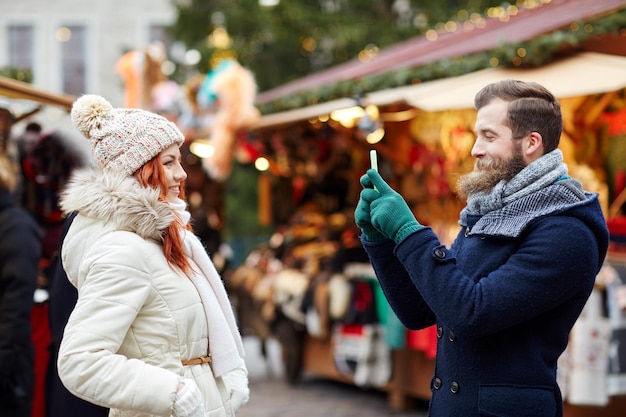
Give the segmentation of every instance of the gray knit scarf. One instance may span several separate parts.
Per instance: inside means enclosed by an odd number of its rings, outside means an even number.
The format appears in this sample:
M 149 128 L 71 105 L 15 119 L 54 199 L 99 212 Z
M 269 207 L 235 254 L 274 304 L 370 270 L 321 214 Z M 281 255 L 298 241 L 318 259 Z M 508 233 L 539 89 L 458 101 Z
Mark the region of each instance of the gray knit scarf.
M 557 149 L 534 161 L 523 169 L 510 181 L 501 181 L 488 192 L 481 192 L 473 194 L 468 199 L 466 207 L 462 210 L 459 222 L 462 226 L 468 226 L 468 216 L 477 215 L 483 216 L 466 234 L 477 234 L 516 237 L 532 220 L 551 213 L 563 211 L 576 205 L 582 204 L 594 196 L 593 194 L 584 192 L 579 182 L 567 176 L 568 168 L 563 162 L 563 153 Z

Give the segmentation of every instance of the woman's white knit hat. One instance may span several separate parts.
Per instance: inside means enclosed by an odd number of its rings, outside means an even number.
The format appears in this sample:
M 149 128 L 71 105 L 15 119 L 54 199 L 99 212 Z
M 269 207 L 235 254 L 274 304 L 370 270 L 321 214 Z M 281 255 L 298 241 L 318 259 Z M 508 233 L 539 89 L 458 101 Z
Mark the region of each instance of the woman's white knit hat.
M 125 173 L 132 175 L 146 163 L 155 157 L 163 150 L 174 144 L 181 146 L 184 141 L 184 136 L 175 124 L 162 116 L 142 109 L 115 108 L 103 97 L 96 95 L 84 95 L 74 102 L 71 112 L 71 119 L 78 130 L 91 141 L 94 159 L 100 168 Z

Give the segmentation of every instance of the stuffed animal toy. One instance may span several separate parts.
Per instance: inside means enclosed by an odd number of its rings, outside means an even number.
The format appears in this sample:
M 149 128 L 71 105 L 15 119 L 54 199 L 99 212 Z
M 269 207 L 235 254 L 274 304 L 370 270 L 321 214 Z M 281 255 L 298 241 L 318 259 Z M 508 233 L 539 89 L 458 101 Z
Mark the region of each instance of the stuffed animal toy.
M 233 60 L 224 60 L 208 74 L 198 92 L 198 104 L 205 110 L 214 110 L 215 114 L 210 130 L 210 142 L 213 146 L 215 152 L 210 156 L 203 159 L 203 166 L 209 175 L 216 180 L 221 181 L 225 180 L 231 172 L 236 135 L 239 130 L 252 126 L 260 118 L 260 113 L 254 105 L 254 101 L 256 97 L 257 87 L 252 73 Z

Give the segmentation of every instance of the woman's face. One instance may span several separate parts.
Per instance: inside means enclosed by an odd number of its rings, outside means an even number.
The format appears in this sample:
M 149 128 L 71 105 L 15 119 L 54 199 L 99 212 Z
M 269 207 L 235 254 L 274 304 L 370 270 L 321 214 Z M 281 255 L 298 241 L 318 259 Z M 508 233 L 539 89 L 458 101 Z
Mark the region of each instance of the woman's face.
M 180 150 L 177 144 L 173 144 L 164 150 L 159 154 L 159 160 L 163 167 L 166 174 L 166 178 L 169 186 L 166 197 L 168 202 L 173 203 L 177 202 L 179 198 L 181 183 L 183 181 L 187 178 L 187 175 L 181 164 L 181 155 Z

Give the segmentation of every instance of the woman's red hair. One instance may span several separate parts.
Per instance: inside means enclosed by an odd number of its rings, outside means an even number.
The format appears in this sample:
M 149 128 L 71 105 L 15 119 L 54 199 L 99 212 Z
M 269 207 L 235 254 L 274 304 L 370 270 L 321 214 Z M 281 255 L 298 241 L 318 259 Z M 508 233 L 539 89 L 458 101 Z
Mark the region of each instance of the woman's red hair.
M 184 252 L 183 240 L 180 227 L 184 227 L 188 230 L 192 231 L 192 227 L 189 223 L 183 226 L 178 220 L 170 224 L 163 234 L 163 252 L 169 264 L 174 265 L 180 269 L 186 274 L 190 273 L 192 269 Z M 167 181 L 165 172 L 158 157 L 156 157 L 142 166 L 135 174 L 135 176 L 142 186 L 159 189 L 159 200 L 163 201 L 167 201 L 166 196 L 169 186 Z M 184 182 L 181 182 L 179 198 L 186 201 Z

